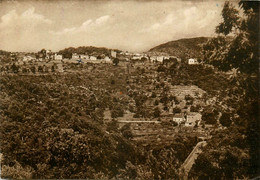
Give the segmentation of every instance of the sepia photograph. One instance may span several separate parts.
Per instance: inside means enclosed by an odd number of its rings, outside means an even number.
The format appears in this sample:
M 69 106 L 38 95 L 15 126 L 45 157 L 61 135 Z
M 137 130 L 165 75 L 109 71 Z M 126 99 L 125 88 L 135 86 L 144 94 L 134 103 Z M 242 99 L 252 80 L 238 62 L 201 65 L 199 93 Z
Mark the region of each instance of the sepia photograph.
M 189 0 L 0 0 L 0 179 L 59 179 L 168 180 L 260 180 L 259 69 L 259 11 L 259 1 Z

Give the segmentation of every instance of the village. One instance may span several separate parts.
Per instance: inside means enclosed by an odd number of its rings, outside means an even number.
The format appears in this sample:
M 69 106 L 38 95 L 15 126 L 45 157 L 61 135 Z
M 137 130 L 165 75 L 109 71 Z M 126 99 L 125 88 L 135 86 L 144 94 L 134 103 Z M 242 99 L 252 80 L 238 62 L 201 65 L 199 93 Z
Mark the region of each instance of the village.
M 87 53 L 83 54 L 72 53 L 70 58 L 64 58 L 62 54 L 56 53 L 49 50 L 43 49 L 37 53 L 33 53 L 15 52 L 11 53 L 7 58 L 6 55 L 0 55 L 0 59 L 5 60 L 3 59 L 9 59 L 8 63 L 1 63 L 1 73 L 8 72 L 12 72 L 11 66 L 17 66 L 18 69 L 12 69 L 16 72 L 27 73 L 33 73 L 40 72 L 38 73 L 49 72 L 64 72 L 64 67 L 69 63 L 79 64 L 86 63 L 114 63 L 115 58 L 116 59 L 121 62 L 137 61 L 144 63 L 144 61 L 148 61 L 154 63 L 161 63 L 166 60 L 177 58 L 174 56 L 170 56 L 164 53 L 152 53 L 148 54 L 144 53 L 131 53 L 122 51 L 118 53 L 115 51 L 111 50 L 109 54 L 98 54 L 94 52 L 89 55 Z M 197 59 L 191 59 L 187 60 L 189 64 L 198 64 Z

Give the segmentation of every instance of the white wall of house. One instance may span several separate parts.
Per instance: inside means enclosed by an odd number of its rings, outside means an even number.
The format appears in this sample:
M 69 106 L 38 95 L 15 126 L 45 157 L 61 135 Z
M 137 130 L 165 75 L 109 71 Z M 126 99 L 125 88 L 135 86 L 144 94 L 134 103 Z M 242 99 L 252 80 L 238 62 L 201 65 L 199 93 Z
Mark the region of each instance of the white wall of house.
M 117 53 L 115 51 L 111 51 L 111 56 L 115 58 L 116 58 Z
M 80 55 L 80 59 L 87 60 L 89 59 L 89 56 L 87 55 L 82 55 L 84 54 Z
M 58 55 L 56 53 L 54 57 L 55 59 L 56 60 L 62 60 L 62 55 Z
M 158 56 L 157 59 L 158 62 L 163 62 L 164 58 L 163 56 Z
M 155 56 L 151 56 L 150 59 L 151 62 L 155 62 L 157 58 Z
M 141 60 L 141 56 L 133 56 L 132 59 L 135 60 Z
M 111 59 L 107 56 L 103 59 L 106 61 L 111 61 Z
M 29 61 L 35 58 L 31 57 L 32 56 L 26 56 L 22 58 L 24 59 L 23 60 L 24 62 Z
M 180 117 L 173 117 L 173 121 L 179 124 L 184 121 L 184 119 Z
M 194 114 L 189 114 L 187 115 L 187 119 L 185 125 L 186 126 L 195 126 L 197 122 L 198 126 L 200 124 L 202 115 L 199 113 L 192 113 Z
M 198 63 L 197 59 L 188 59 L 188 63 L 189 65 L 198 64 Z
M 90 60 L 96 60 L 98 59 L 94 56 L 90 56 Z

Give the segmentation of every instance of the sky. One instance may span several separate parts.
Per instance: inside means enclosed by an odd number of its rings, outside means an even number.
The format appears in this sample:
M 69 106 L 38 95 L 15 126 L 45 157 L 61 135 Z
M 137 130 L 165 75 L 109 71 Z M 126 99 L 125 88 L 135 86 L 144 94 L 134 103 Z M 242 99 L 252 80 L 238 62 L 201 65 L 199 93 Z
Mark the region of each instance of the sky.
M 215 35 L 215 28 L 221 21 L 221 12 L 223 7 L 224 1 L 190 1 L 186 0 L 182 1 L 163 0 L 134 0 L 130 1 L 126 0 L 122 1 L 118 0 L 91 0 L 87 1 L 79 0 L 24 0 L 20 1 L 10 0 L 4 0 L 0 2 L 0 49 L 10 51 L 37 52 L 44 48 L 54 51 L 58 51 L 67 47 L 91 46 L 104 47 L 134 52 L 144 52 L 155 46 L 166 42 L 183 38 L 200 37 L 202 36 L 207 37 Z

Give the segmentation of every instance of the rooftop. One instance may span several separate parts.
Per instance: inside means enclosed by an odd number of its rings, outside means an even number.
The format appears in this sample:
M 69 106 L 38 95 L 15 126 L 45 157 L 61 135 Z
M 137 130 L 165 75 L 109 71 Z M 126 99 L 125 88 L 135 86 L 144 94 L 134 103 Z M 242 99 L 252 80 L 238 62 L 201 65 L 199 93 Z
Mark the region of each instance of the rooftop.
M 183 118 L 184 117 L 183 114 L 176 114 L 172 117 L 175 118 Z

